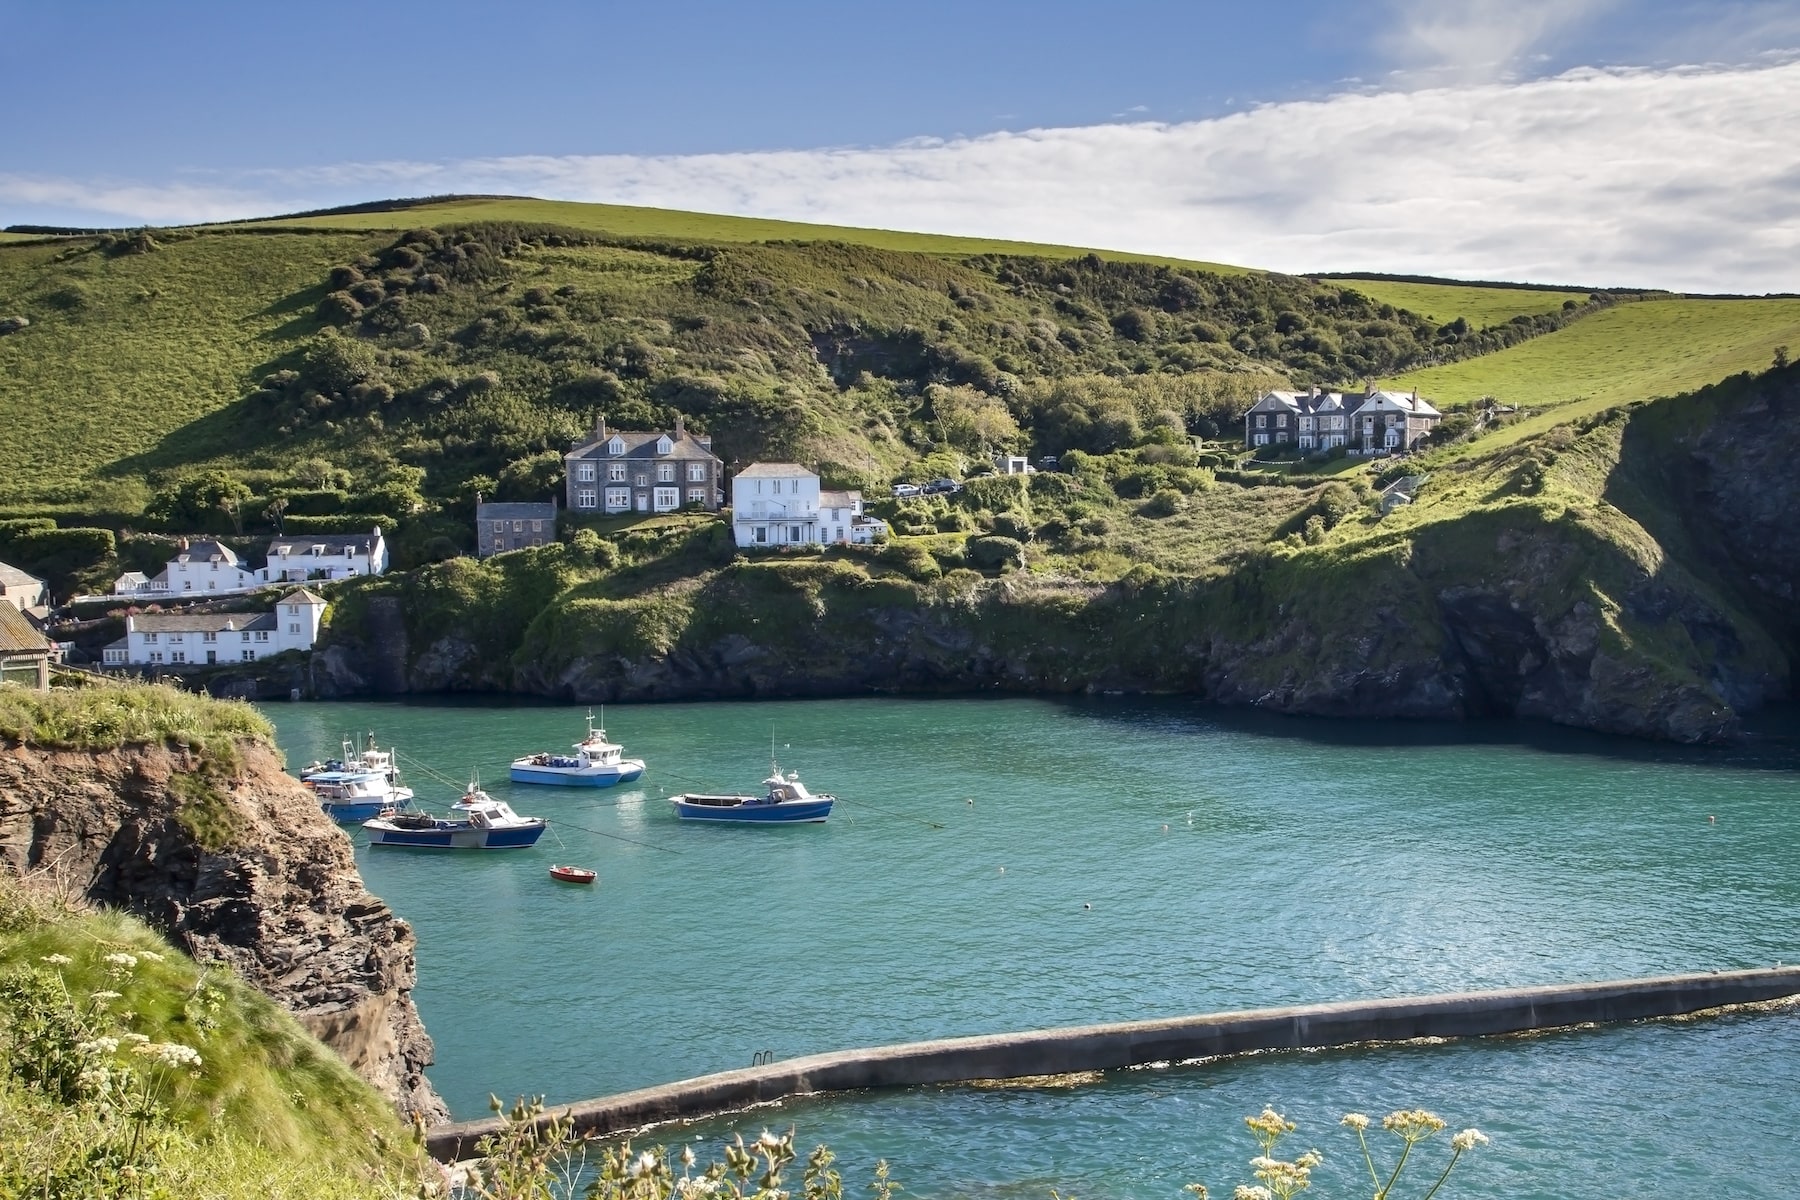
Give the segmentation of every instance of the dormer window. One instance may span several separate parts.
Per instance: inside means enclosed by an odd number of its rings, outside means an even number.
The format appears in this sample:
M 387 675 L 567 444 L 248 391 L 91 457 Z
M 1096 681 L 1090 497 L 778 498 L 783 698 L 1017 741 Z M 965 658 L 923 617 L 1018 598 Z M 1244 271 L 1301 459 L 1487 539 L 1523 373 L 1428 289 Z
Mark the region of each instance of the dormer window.
M 612 456 L 622 455 L 625 451 L 625 445 L 622 439 L 616 436 L 608 443 L 607 452 Z
M 661 436 L 656 444 L 656 452 L 660 455 L 668 455 L 673 450 L 673 442 L 666 434 Z

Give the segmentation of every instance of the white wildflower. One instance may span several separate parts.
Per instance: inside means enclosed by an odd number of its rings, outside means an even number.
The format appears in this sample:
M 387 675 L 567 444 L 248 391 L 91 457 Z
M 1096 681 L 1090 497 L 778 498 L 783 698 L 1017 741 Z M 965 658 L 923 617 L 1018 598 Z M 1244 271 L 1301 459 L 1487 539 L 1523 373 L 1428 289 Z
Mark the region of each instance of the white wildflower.
M 116 991 L 110 990 L 102 990 L 92 993 L 90 999 L 95 1002 L 101 1004 L 105 1004 L 113 1000 L 121 998 L 122 994 Z
M 98 1054 L 111 1055 L 117 1051 L 120 1044 L 119 1039 L 108 1036 L 103 1036 L 78 1043 L 77 1050 L 85 1054 Z
M 132 954 L 123 952 L 116 952 L 104 956 L 103 961 L 125 971 L 133 970 L 138 964 L 138 957 Z
M 721 1187 L 718 1181 L 706 1176 L 686 1177 L 676 1182 L 675 1194 L 683 1200 L 704 1200 Z
M 160 1065 L 172 1068 L 191 1067 L 200 1068 L 202 1060 L 198 1052 L 185 1045 L 177 1043 L 147 1043 L 134 1046 L 134 1053 L 155 1058 Z
M 1271 1107 L 1266 1107 L 1259 1116 L 1245 1118 L 1246 1125 L 1255 1133 L 1272 1138 L 1295 1131 L 1296 1126 L 1288 1121 Z
M 761 1147 L 771 1149 L 778 1148 L 782 1143 L 782 1139 L 765 1128 L 758 1140 L 757 1145 Z
M 696 1161 L 696 1157 L 691 1146 L 684 1146 L 680 1156 L 680 1160 L 684 1168 L 692 1168 Z
M 1458 1152 L 1468 1151 L 1479 1145 L 1487 1145 L 1490 1141 L 1487 1135 L 1474 1128 L 1467 1128 L 1453 1135 L 1451 1142 L 1453 1149 Z
M 1430 1136 L 1444 1129 L 1447 1123 L 1435 1114 L 1423 1109 L 1395 1111 L 1383 1119 L 1383 1126 L 1409 1142 L 1414 1142 Z
M 73 960 L 69 956 L 59 953 L 54 953 L 40 957 L 40 961 L 52 966 L 62 966 L 71 964 Z
M 641 1178 L 655 1171 L 658 1164 L 657 1156 L 651 1151 L 644 1151 L 639 1155 L 632 1168 L 632 1177 Z
M 1367 1129 L 1371 1121 L 1367 1115 L 1360 1113 L 1346 1113 L 1339 1123 L 1359 1133 Z
M 138 957 L 154 962 L 160 963 L 165 961 L 165 957 L 160 953 L 148 950 L 139 950 Z
M 130 1032 L 122 1035 L 122 1041 L 135 1045 L 143 1045 L 149 1043 L 150 1039 L 141 1033 Z
M 1235 1188 L 1233 1195 L 1233 1200 L 1273 1200 L 1273 1193 L 1266 1187 L 1259 1185 L 1240 1185 Z

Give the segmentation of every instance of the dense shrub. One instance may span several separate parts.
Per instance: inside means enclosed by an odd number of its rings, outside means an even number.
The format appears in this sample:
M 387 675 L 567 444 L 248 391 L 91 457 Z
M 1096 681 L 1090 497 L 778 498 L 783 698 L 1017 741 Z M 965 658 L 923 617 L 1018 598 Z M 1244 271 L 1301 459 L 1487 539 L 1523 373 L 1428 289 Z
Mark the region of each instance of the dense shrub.
M 1142 515 L 1155 518 L 1164 518 L 1176 515 L 1184 506 L 1184 498 L 1180 492 L 1172 488 L 1161 488 L 1139 510 Z
M 1025 548 L 1021 542 L 1011 537 L 989 535 L 970 538 L 965 544 L 965 552 L 970 565 L 988 570 L 998 569 L 1008 565 L 1023 565 Z

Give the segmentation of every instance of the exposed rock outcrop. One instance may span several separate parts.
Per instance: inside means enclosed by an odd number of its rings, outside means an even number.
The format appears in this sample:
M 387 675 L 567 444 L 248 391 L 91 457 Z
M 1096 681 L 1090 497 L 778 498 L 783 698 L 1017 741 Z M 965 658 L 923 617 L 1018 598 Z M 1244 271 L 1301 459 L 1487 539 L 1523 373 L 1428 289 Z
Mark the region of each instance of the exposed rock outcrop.
M 240 768 L 233 780 L 192 774 L 197 763 L 183 752 L 150 745 L 97 753 L 39 750 L 0 742 L 0 863 L 17 872 L 46 869 L 99 903 L 132 911 L 158 927 L 200 961 L 225 963 L 286 1008 L 406 1114 L 433 1124 L 447 1119 L 448 1111 L 424 1075 L 434 1050 L 410 996 L 415 979 L 415 941 L 411 928 L 362 885 L 348 838 L 325 817 L 308 791 L 283 771 L 274 751 L 257 743 L 239 745 Z M 205 779 L 204 798 L 196 801 L 195 779 Z

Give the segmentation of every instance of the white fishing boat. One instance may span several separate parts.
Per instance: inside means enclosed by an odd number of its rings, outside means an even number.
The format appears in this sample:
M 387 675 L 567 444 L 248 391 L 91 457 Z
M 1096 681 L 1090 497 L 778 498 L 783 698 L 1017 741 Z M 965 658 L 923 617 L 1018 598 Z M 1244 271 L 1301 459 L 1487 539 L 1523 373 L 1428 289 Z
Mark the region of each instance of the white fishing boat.
M 477 849 L 488 850 L 527 848 L 536 844 L 548 825 L 543 818 L 522 816 L 472 783 L 469 789 L 452 807 L 452 815 L 443 819 L 424 813 L 396 813 L 365 821 L 361 826 L 369 833 L 370 845 L 422 849 Z
M 596 726 L 591 710 L 587 717 L 587 731 L 583 740 L 573 745 L 573 754 L 538 753 L 517 758 L 511 764 L 510 777 L 513 782 L 546 785 L 606 787 L 637 779 L 645 771 L 643 760 L 623 758 L 623 747 L 607 740 L 604 725 Z
M 818 823 L 826 820 L 835 801 L 831 794 L 811 794 L 793 770 L 784 773 L 772 760 L 770 776 L 763 781 L 763 795 L 687 793 L 671 797 L 679 819 L 688 820 L 757 823 Z

